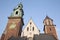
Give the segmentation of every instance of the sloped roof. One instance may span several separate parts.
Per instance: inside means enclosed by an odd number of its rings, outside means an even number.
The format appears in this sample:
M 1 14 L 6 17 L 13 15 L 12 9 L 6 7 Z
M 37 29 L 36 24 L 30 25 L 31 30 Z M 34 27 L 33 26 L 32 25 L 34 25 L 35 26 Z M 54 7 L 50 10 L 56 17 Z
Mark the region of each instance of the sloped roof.
M 47 19 L 50 19 L 52 21 L 54 20 L 52 19 L 48 16 L 46 16 L 43 22 Z
M 34 35 L 34 36 L 33 40 L 57 40 L 54 36 L 47 34 L 41 34 L 39 35 Z M 12 37 L 8 39 L 10 40 L 30 40 L 25 37 L 20 37 L 16 38 L 12 36 Z
M 34 36 L 34 40 L 57 40 L 54 36 L 46 34 L 40 34 L 39 36 L 37 35 Z
M 12 36 L 7 40 L 17 40 L 16 37 Z
M 39 32 L 39 30 L 38 28 L 32 19 L 31 17 L 27 24 L 23 31 L 24 31 L 28 24 L 31 22 L 35 25 Z
M 17 38 L 13 36 L 8 39 L 9 40 L 26 40 L 26 37 L 17 37 Z

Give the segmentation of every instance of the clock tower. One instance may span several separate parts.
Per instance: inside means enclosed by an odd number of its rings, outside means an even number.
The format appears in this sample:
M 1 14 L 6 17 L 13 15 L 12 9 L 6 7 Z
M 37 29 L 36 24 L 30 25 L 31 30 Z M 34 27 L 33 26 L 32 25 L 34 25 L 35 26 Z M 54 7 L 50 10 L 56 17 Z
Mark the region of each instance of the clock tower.
M 11 13 L 10 17 L 8 17 L 8 23 L 7 23 L 6 29 L 5 29 L 4 33 L 3 33 L 4 35 L 1 36 L 4 37 L 2 38 L 3 40 L 8 40 L 11 36 L 17 37 L 21 35 L 22 28 L 24 24 L 23 22 L 23 15 L 24 15 L 23 6 L 21 3 L 17 7 L 13 9 L 13 12 Z M 3 38 L 4 38 L 4 39 Z

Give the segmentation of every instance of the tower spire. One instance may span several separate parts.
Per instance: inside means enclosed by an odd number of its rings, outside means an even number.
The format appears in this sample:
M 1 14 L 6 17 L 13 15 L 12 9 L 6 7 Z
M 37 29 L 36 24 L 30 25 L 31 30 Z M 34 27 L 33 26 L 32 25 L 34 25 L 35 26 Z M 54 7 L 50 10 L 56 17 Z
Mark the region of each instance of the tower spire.
M 1 39 L 5 40 L 7 40 L 12 37 L 12 36 L 17 37 L 21 36 L 22 28 L 24 24 L 23 19 L 24 12 L 23 9 L 23 5 L 21 3 L 19 4 L 18 5 L 16 8 L 14 8 L 12 13 L 10 17 L 7 18 L 9 19 L 7 24 L 6 29 L 3 34 Z M 4 38 L 5 39 L 3 39 L 3 38 Z
M 22 18 L 24 14 L 22 2 L 20 2 L 17 7 L 13 9 L 13 14 L 12 12 L 11 17 L 21 17 Z

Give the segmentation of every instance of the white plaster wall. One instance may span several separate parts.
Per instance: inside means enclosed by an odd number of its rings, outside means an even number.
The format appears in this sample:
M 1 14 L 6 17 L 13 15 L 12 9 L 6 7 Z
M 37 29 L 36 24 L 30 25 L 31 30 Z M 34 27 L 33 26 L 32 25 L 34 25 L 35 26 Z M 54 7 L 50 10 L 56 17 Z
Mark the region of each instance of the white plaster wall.
M 31 18 L 27 25 L 23 31 L 21 36 L 26 36 L 28 37 L 26 38 L 31 37 L 33 38 L 34 34 L 40 35 L 38 34 L 40 33 L 39 30 L 33 22 Z M 29 27 L 29 31 L 27 31 L 27 27 Z M 33 28 L 34 26 L 34 30 L 33 32 Z M 31 26 L 30 24 L 31 21 Z M 30 29 L 31 29 L 31 30 L 30 31 Z

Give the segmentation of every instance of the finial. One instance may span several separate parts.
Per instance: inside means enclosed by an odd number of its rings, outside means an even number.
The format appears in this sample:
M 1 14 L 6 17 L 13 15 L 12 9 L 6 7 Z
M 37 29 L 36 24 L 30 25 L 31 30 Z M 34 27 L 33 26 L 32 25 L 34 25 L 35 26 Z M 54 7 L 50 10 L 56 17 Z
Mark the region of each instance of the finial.
M 21 0 L 20 4 L 21 3 L 22 3 L 23 0 Z
M 46 18 L 49 18 L 47 12 L 46 10 Z
M 30 20 L 32 20 L 32 17 L 30 17 Z
M 33 17 L 29 18 L 32 19 L 32 18 Z
M 46 19 L 48 17 L 47 13 L 46 15 Z
M 46 16 L 48 16 L 47 11 L 46 12 Z
M 47 14 L 46 12 L 46 16 L 49 16 Z

